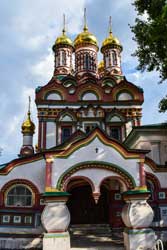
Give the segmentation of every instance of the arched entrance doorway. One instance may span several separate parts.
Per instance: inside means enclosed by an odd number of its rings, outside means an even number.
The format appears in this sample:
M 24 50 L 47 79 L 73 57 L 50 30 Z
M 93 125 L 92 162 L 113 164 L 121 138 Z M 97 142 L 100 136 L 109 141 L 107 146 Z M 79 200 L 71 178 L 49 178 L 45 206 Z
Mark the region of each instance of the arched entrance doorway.
M 88 181 L 81 179 L 74 179 L 69 182 L 67 186 L 67 191 L 72 195 L 67 203 L 67 205 L 71 215 L 71 224 L 104 224 L 109 223 L 109 194 L 107 189 L 104 185 L 102 186 L 100 191 L 101 194 L 97 204 L 95 201 L 92 194 L 92 186 Z
M 70 212 L 71 218 L 71 224 L 109 224 L 113 228 L 118 228 L 123 227 L 123 224 L 121 216 L 121 212 L 124 205 L 125 204 L 122 197 L 121 193 L 126 190 L 126 186 L 122 179 L 118 177 L 110 176 L 112 177 L 107 177 L 103 179 L 99 185 L 99 198 L 97 202 L 95 202 L 94 195 L 95 191 L 94 186 L 91 181 L 87 178 L 83 177 L 76 177 L 72 178 L 67 182 L 66 189 L 71 195 L 67 203 L 68 208 Z

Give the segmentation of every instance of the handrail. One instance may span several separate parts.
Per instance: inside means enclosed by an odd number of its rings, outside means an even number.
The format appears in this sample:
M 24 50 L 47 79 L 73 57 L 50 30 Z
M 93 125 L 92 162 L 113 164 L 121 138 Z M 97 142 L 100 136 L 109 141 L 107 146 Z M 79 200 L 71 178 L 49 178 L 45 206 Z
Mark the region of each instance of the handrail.
M 153 250 L 164 250 L 164 248 L 162 240 L 158 239 L 156 242 L 155 247 L 154 245 Z

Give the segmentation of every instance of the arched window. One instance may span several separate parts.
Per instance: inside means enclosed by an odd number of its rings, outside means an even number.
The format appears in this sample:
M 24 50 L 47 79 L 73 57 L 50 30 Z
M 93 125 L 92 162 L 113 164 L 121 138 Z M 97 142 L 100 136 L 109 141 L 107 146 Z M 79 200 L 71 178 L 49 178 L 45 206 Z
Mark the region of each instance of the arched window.
M 20 184 L 12 186 L 7 192 L 6 195 L 6 206 L 24 207 L 31 207 L 33 204 L 33 196 L 32 192 L 27 186 Z
M 57 101 L 62 100 L 62 96 L 57 92 L 51 92 L 47 94 L 45 98 L 47 100 L 59 100 Z
M 116 65 L 117 64 L 117 60 L 116 53 L 115 51 L 112 51 L 112 59 L 113 65 Z
M 81 100 L 85 101 L 90 100 L 90 101 L 97 100 L 99 99 L 95 93 L 91 92 L 86 92 L 82 95 Z
M 122 92 L 117 95 L 117 100 L 122 101 L 133 100 L 133 97 L 130 93 L 126 92 Z
M 66 56 L 65 51 L 62 51 L 62 66 L 66 65 Z

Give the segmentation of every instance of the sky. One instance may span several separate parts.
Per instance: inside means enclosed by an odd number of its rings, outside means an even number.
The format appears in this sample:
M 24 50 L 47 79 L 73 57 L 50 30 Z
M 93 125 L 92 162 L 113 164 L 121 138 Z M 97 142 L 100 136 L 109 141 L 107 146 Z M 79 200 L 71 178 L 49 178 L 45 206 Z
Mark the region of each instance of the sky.
M 132 38 L 133 36 L 129 26 L 134 24 L 136 13 L 132 4 L 133 0 L 60 0 L 0 0 L 0 97 L 0 146 L 3 150 L 0 159 L 0 164 L 7 162 L 16 157 L 20 150 L 22 143 L 21 125 L 25 118 L 28 106 L 28 96 L 31 96 L 32 119 L 36 125 L 36 133 L 34 137 L 34 145 L 37 141 L 37 128 L 36 107 L 34 102 L 35 96 L 35 88 L 46 84 L 52 76 L 53 72 L 54 60 L 53 54 L 51 49 L 56 39 L 61 33 L 63 22 L 63 12 L 66 15 L 68 36 L 74 39 L 78 33 L 82 31 L 83 23 L 83 11 L 86 6 L 87 10 L 87 19 L 89 30 L 97 37 L 100 47 L 103 40 L 108 36 L 108 24 L 109 16 L 112 16 L 112 26 L 113 34 L 118 38 L 123 46 L 122 59 L 122 66 L 123 72 L 127 79 L 137 85 L 143 88 L 145 99 L 143 106 L 143 115 L 142 124 L 147 124 L 158 123 L 167 121 L 167 114 L 158 113 L 158 102 L 165 95 L 167 88 L 166 84 L 158 84 L 159 80 L 158 73 L 154 72 L 150 73 L 146 72 L 142 73 L 136 70 L 138 64 L 137 59 L 131 56 L 137 46 Z M 102 58 L 99 52 L 99 60 Z

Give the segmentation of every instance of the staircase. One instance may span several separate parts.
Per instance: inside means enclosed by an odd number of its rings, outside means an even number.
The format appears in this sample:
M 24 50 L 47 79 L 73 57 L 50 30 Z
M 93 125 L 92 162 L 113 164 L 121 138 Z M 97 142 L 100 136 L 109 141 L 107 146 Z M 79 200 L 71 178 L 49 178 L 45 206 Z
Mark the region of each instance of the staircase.
M 110 226 L 107 224 L 85 224 L 81 225 L 71 225 L 69 232 L 70 232 L 71 240 L 71 250 L 122 250 L 124 249 L 123 244 L 122 232 L 119 230 L 111 230 Z

